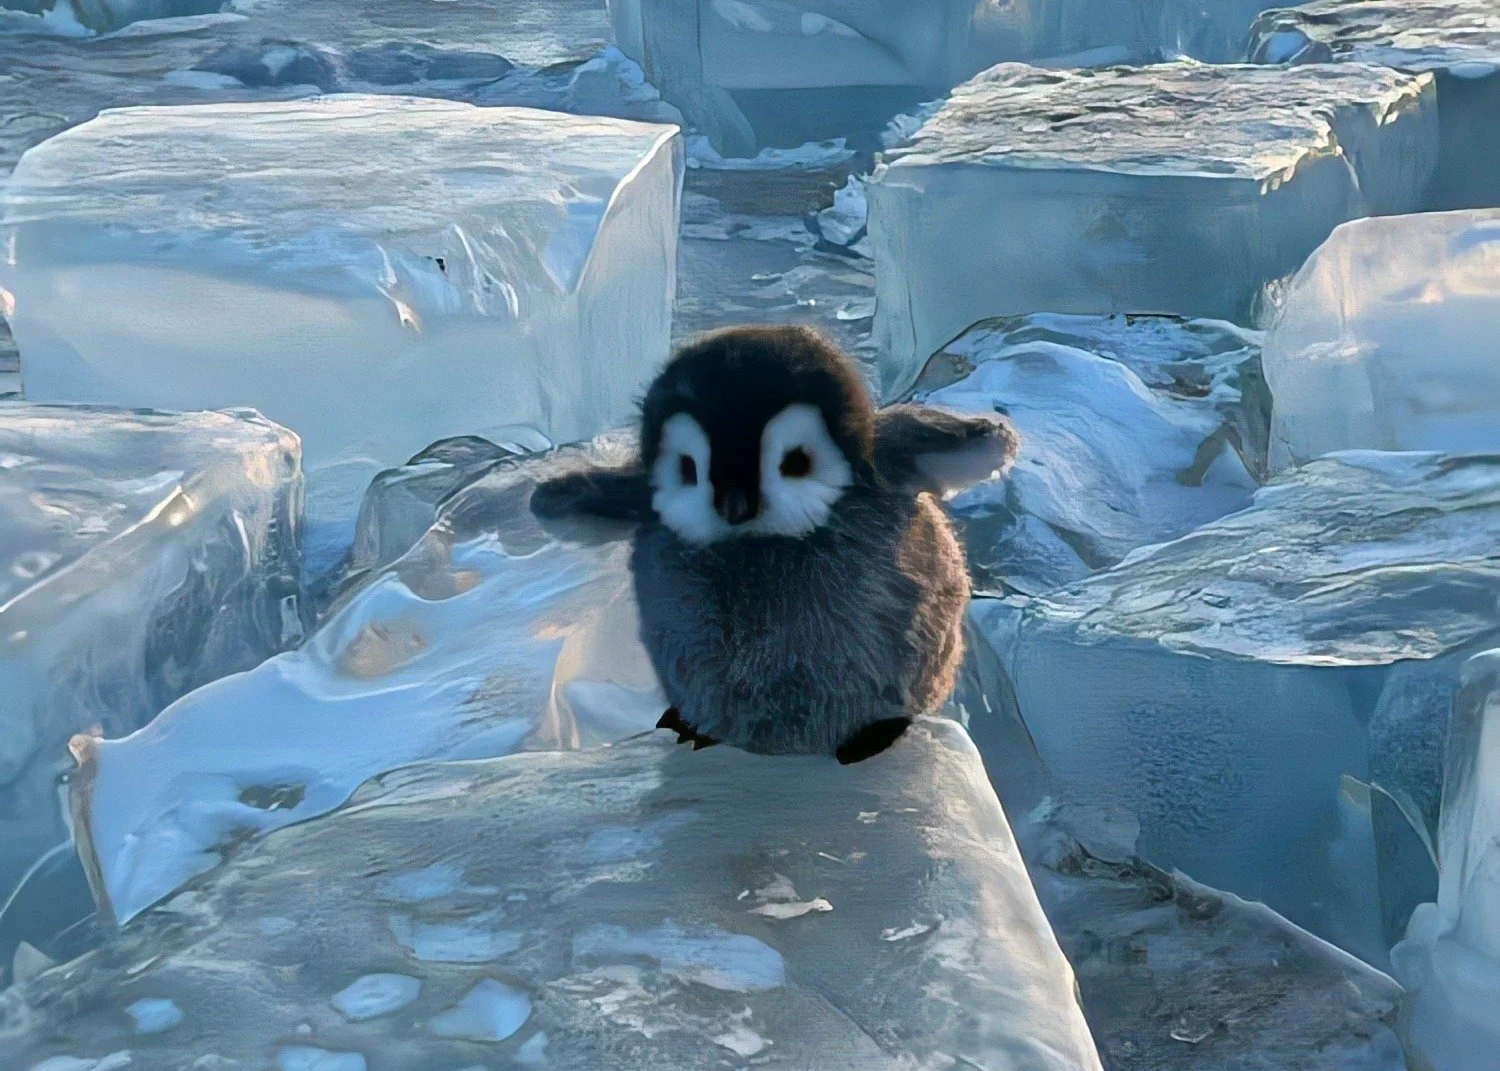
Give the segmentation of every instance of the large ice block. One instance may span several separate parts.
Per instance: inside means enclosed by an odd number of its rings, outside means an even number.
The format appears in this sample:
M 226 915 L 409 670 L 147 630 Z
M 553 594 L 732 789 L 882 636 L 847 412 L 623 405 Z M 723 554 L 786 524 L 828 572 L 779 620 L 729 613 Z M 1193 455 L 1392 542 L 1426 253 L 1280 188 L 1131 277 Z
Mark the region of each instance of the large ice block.
M 0 799 L 0 905 L 31 862 L 67 837 L 57 793 L 57 776 L 68 768 L 67 741 L 72 734 L 95 729 L 112 738 L 133 732 L 180 695 L 215 678 L 249 668 L 300 637 L 298 570 L 302 485 L 296 436 L 251 411 L 174 414 L 0 403 Z
M 1495 326 L 1500 320 L 1500 213 L 1500 209 L 1423 214 L 1356 221 L 1338 227 L 1295 276 L 1266 342 L 1263 367 L 1273 395 L 1271 461 L 1277 470 L 1341 448 L 1432 449 L 1459 452 L 1500 450 L 1500 363 L 1495 360 Z
M 1014 64 L 997 65 L 964 84 L 908 141 L 887 151 L 867 186 L 869 239 L 876 263 L 875 339 L 882 353 L 882 389 L 888 398 L 907 388 L 929 354 L 983 317 L 1045 311 L 1080 313 L 1168 313 L 1250 322 L 1265 285 L 1292 273 L 1337 224 L 1360 215 L 1415 210 L 1436 159 L 1437 121 L 1431 78 L 1354 64 L 1280 69 L 1179 62 L 1138 68 L 1045 70 Z
M 1003 411 L 1022 434 L 1022 452 L 1004 480 L 987 481 L 960 494 L 949 503 L 963 524 L 970 565 L 982 589 L 1041 593 L 1116 563 L 1137 547 L 1181 536 L 1201 524 L 1248 505 L 1264 465 L 1268 410 L 1259 373 L 1259 335 L 1220 321 L 1042 314 L 981 322 L 935 354 L 918 383 L 918 399 L 962 411 Z
M 1375 64 L 1413 72 L 1432 72 L 1436 78 L 1441 136 L 1439 165 L 1427 207 L 1441 209 L 1500 205 L 1500 131 L 1494 118 L 1500 111 L 1500 8 L 1488 0 L 1315 0 L 1303 5 L 1264 11 L 1252 26 L 1250 57 L 1256 63 L 1354 62 Z
M 515 428 L 556 441 L 578 440 L 621 420 L 668 350 L 682 156 L 676 127 L 407 97 L 346 95 L 290 102 L 116 109 L 27 151 L 1 197 L 6 253 L 0 283 L 10 291 L 28 398 L 187 408 L 251 404 L 303 436 L 314 571 L 329 564 L 328 545 L 346 546 L 361 495 L 372 475 L 444 436 L 479 433 L 494 439 Z
M 1315 461 L 1258 491 L 1253 505 L 1171 542 L 1137 550 L 1117 566 L 1040 598 L 976 601 L 972 614 L 1008 673 L 1017 705 L 1063 798 L 1131 811 L 1141 824 L 1140 855 L 1247 898 L 1262 900 L 1297 923 L 1377 963 L 1386 951 L 1368 810 L 1350 795 L 1346 775 L 1366 781 L 1380 764 L 1369 728 L 1397 669 L 1403 691 L 1451 674 L 1456 662 L 1500 635 L 1495 609 L 1500 579 L 1500 457 L 1350 452 Z M 1439 770 L 1417 768 L 1403 775 L 1437 782 Z M 1399 747 L 1408 734 L 1382 732 Z
M 1393 951 L 1393 961 L 1408 992 L 1402 1017 L 1403 1031 L 1419 1066 L 1441 1071 L 1483 1071 L 1494 1066 L 1500 1047 L 1500 1027 L 1494 1015 L 1500 1004 L 1500 649 L 1473 657 L 1464 667 L 1448 739 L 1439 844 L 1440 872 L 1437 902 L 1420 906 L 1412 917 L 1406 940 Z
M 94 1059 L 129 1047 L 134 1067 L 191 1064 L 209 1036 L 220 1059 L 260 1068 L 290 1046 L 391 1069 L 463 1068 L 480 1055 L 491 1066 L 543 1065 L 563 1071 L 687 1071 L 724 1065 L 866 1071 L 971 1066 L 1049 1071 L 1098 1071 L 1100 1064 L 1075 996 L 1073 974 L 1056 943 L 975 747 L 955 722 L 923 720 L 888 752 L 850 768 L 819 757 L 767 758 L 724 747 L 692 752 L 665 732 L 586 752 L 518 755 L 482 763 L 417 765 L 367 783 L 341 811 L 243 846 L 222 870 L 113 935 L 95 956 L 0 995 L 0 1063 L 23 1068 L 56 1056 Z M 134 1036 L 124 1008 L 141 999 L 172 1002 L 182 1015 L 180 1029 Z
M 228 848 L 244 839 L 333 810 L 369 777 L 421 760 L 488 758 L 520 750 L 570 748 L 611 742 L 654 727 L 667 705 L 637 635 L 639 626 L 627 565 L 630 548 L 616 525 L 571 524 L 553 534 L 541 527 L 526 505 L 536 481 L 579 459 L 576 451 L 508 463 L 456 492 L 444 503 L 428 533 L 387 568 L 369 560 L 303 647 L 181 697 L 147 727 L 122 740 L 76 740 L 84 768 L 74 777 L 74 825 L 104 914 L 126 920 L 217 863 Z

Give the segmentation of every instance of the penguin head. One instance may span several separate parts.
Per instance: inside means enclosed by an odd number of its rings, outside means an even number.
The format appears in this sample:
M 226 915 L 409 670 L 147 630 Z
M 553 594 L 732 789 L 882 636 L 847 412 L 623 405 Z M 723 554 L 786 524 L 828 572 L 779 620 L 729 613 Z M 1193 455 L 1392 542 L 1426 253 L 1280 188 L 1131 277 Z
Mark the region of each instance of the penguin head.
M 873 481 L 874 406 L 857 368 L 840 350 L 809 328 L 785 327 L 736 327 L 707 335 L 680 350 L 648 390 L 642 410 L 641 456 L 651 483 L 653 508 L 662 523 L 688 542 L 700 545 L 740 536 L 803 537 L 827 523 L 836 502 L 853 486 Z

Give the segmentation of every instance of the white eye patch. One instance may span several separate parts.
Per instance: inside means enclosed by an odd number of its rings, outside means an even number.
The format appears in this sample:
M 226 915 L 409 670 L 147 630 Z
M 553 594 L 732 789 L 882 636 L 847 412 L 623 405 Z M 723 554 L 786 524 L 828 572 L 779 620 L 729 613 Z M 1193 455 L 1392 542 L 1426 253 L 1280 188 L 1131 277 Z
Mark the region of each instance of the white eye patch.
M 762 502 L 760 515 L 746 527 L 760 534 L 803 535 L 826 523 L 836 501 L 852 481 L 852 471 L 844 455 L 831 438 L 818 407 L 798 402 L 785 408 L 766 424 L 761 437 L 761 482 Z
M 684 539 L 693 543 L 708 543 L 727 534 L 730 527 L 714 509 L 712 486 L 709 479 L 710 445 L 709 439 L 697 421 L 687 413 L 677 413 L 667 419 L 662 427 L 658 456 L 651 471 L 652 505 L 664 524 Z

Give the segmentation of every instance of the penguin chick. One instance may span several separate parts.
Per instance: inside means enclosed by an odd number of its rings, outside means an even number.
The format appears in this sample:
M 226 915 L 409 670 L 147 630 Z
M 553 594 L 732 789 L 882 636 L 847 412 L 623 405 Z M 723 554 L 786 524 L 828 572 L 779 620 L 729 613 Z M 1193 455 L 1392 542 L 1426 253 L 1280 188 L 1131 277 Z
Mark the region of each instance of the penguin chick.
M 877 752 L 896 740 L 913 717 L 937 710 L 951 692 L 962 655 L 961 621 L 969 591 L 963 551 L 935 497 L 1004 469 L 1016 451 L 1012 426 L 999 417 L 962 416 L 912 404 L 876 411 L 854 363 L 814 331 L 797 327 L 741 327 L 710 334 L 680 350 L 651 385 L 642 404 L 639 462 L 627 468 L 577 472 L 540 484 L 531 505 L 542 516 L 580 514 L 636 521 L 631 567 L 640 610 L 642 639 L 672 706 L 660 723 L 699 747 L 719 741 L 756 752 L 834 754 L 847 763 Z

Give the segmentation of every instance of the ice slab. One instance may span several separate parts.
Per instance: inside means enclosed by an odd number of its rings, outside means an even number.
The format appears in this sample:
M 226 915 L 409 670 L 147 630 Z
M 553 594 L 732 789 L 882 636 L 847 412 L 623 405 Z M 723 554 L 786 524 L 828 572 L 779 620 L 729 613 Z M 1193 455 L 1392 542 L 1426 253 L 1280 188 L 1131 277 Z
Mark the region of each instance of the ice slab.
M 1075 998 L 1072 972 L 1058 949 L 977 752 L 956 723 L 925 720 L 882 756 L 848 768 L 821 758 L 764 758 L 725 747 L 692 752 L 663 732 L 586 752 L 518 755 L 489 762 L 416 766 L 371 781 L 339 812 L 244 845 L 222 870 L 118 932 L 91 958 L 0 995 L 0 1062 L 25 1067 L 60 1053 L 83 1057 L 128 1046 L 140 1065 L 174 1066 L 202 1054 L 205 1035 L 219 1057 L 260 1067 L 280 1038 L 398 1068 L 464 1067 L 474 1060 L 472 1037 L 483 1038 L 489 1064 L 544 1057 L 550 1068 L 686 1071 L 761 1055 L 779 1065 L 836 1071 L 972 1065 L 1070 1071 L 1101 1066 Z M 484 963 L 454 966 L 415 957 L 392 937 L 392 913 L 442 925 L 496 920 L 519 937 L 514 949 Z M 387 1015 L 351 1023 L 329 1000 L 368 974 L 399 974 L 422 982 L 415 1000 Z M 465 888 L 417 904 L 389 901 L 390 881 L 440 865 L 457 871 Z M 145 995 L 175 1002 L 183 1025 L 161 1035 L 134 1036 L 119 1009 Z M 785 918 L 758 908 L 818 899 L 832 907 Z M 80 1013 L 77 995 L 85 990 L 110 995 Z
M 421 760 L 484 758 L 529 749 L 573 748 L 616 741 L 653 727 L 667 705 L 637 635 L 639 627 L 627 564 L 629 548 L 616 531 L 579 523 L 561 539 L 541 529 L 526 505 L 536 480 L 577 459 L 570 451 L 499 468 L 450 497 L 425 536 L 387 568 L 374 561 L 357 576 L 303 647 L 180 698 L 147 727 L 122 740 L 77 741 L 83 769 L 74 776 L 75 827 L 103 913 L 125 921 L 217 863 L 234 843 L 338 808 L 365 779 Z M 448 943 L 460 938 L 407 926 L 410 941 Z
M 201 684 L 252 666 L 300 637 L 298 575 L 302 488 L 297 437 L 251 410 L 178 414 L 0 403 L 0 696 L 0 905 L 32 862 L 67 837 L 56 788 L 71 734 L 95 730 L 114 738 L 136 730 L 177 697 Z
M 1393 951 L 1392 958 L 1407 992 L 1401 1023 L 1410 1048 L 1422 1065 L 1446 1071 L 1474 1071 L 1493 1066 L 1500 1039 L 1494 1011 L 1500 1001 L 1500 836 L 1500 676 L 1500 649 L 1480 654 L 1464 665 L 1448 740 L 1439 842 L 1440 872 L 1437 902 L 1421 905 L 1412 917 L 1406 940 Z
M 1050 799 L 1019 814 L 1006 800 L 1043 906 L 1077 975 L 1085 1013 L 1106 1065 L 1119 1071 L 1161 1071 L 1165 1068 L 1199 1068 L 1229 1071 L 1296 1067 L 1314 1071 L 1407 1071 L 1400 1044 L 1390 1027 L 1401 989 L 1391 978 L 1286 921 L 1266 907 L 1156 867 L 1134 856 L 1130 829 L 1120 830 L 1110 816 Z
M 867 186 L 869 239 L 876 264 L 875 340 L 882 353 L 881 388 L 889 399 L 908 387 L 928 357 L 969 325 L 985 317 L 1045 311 L 1076 313 L 1171 313 L 1250 323 L 1265 285 L 1293 272 L 1338 223 L 1361 215 L 1416 210 L 1436 162 L 1437 116 L 1430 78 L 1356 64 L 1278 69 L 1179 62 L 1136 68 L 1055 71 L 1002 63 L 962 85 L 907 141 L 887 151 Z
M 35 32 L 48 32 L 66 35 L 112 32 L 136 21 L 173 18 L 217 12 L 226 6 L 225 0 L 6 0 L 0 8 L 11 9 L 36 17 Z M 17 19 L 16 28 L 30 28 Z
M 191 408 L 250 403 L 302 435 L 308 480 L 309 554 L 315 574 L 348 541 L 361 494 L 373 475 L 443 436 L 523 429 L 555 441 L 579 440 L 619 421 L 668 350 L 682 163 L 681 141 L 674 127 L 408 97 L 349 95 L 290 102 L 115 110 L 26 152 L 0 199 L 7 253 L 0 282 L 12 295 L 11 325 L 22 355 L 24 387 L 29 398 Z
M 1493 119 L 1500 109 L 1500 11 L 1488 0 L 1414 0 L 1397 4 L 1387 0 L 1317 0 L 1300 6 L 1265 11 L 1253 22 L 1250 59 L 1261 63 L 1359 62 L 1436 75 L 1441 137 L 1439 164 L 1428 207 L 1441 209 L 1500 205 L 1500 134 Z
M 1352 452 L 1317 460 L 1258 491 L 1252 506 L 1171 542 L 1137 550 L 1117 566 L 1037 599 L 977 600 L 970 614 L 1002 663 L 1020 712 L 1062 797 L 1088 806 L 1125 808 L 1140 823 L 1140 855 L 1247 898 L 1264 901 L 1294 922 L 1378 964 L 1386 950 L 1369 808 L 1351 795 L 1345 776 L 1366 780 L 1387 758 L 1375 753 L 1370 721 L 1401 725 L 1402 698 L 1384 692 L 1451 675 L 1456 662 L 1496 637 L 1495 601 L 1500 589 L 1500 458 Z M 1404 778 L 1437 783 L 1441 772 L 1416 765 Z M 1410 734 L 1391 730 L 1381 738 L 1402 747 Z
M 1276 469 L 1299 463 L 1329 451 L 1353 448 L 1466 452 L 1500 450 L 1500 369 L 1495 361 L 1494 326 L 1500 316 L 1500 213 L 1499 209 L 1422 214 L 1356 221 L 1340 226 L 1295 275 L 1265 346 L 1265 374 L 1273 395 L 1272 462 Z
M 971 569 L 981 590 L 1039 594 L 1116 563 L 1139 546 L 1165 541 L 1248 505 L 1265 463 L 1268 406 L 1259 370 L 1260 335 L 1221 321 L 1144 317 L 1041 314 L 983 321 L 935 354 L 917 385 L 918 399 L 955 410 L 1004 412 L 1022 435 L 1023 450 L 1005 479 L 981 483 L 948 503 L 963 525 Z

